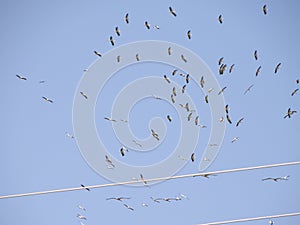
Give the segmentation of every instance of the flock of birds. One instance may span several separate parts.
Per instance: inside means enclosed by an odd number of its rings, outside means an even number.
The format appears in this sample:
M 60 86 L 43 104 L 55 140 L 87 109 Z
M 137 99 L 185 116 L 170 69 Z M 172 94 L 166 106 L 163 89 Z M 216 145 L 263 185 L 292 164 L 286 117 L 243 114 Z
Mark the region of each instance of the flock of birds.
M 187 113 L 187 119 L 188 121 L 193 121 L 196 126 L 200 126 L 202 129 L 207 127 L 204 125 L 200 124 L 198 114 L 192 119 L 195 110 L 191 109 L 189 103 L 178 103 Z M 185 195 L 181 194 L 174 197 L 155 198 L 151 197 L 149 198 L 155 203 L 178 201 L 189 198 Z M 173 77 L 177 74 L 183 78 L 185 82 L 180 91 L 184 94 L 188 85 L 190 82 L 190 78 L 189 74 L 180 73 L 178 69 L 174 69 L 171 73 Z M 131 211 L 136 210 L 125 202 L 131 199 L 130 197 L 108 197 L 107 201 L 113 200 L 122 204 L 126 208 Z M 228 67 L 226 63 L 224 63 L 224 57 L 220 57 L 218 61 L 219 69 L 219 75 L 224 75 Z M 226 113 L 226 118 L 221 117 L 218 121 L 223 122 L 226 120 L 231 125 L 233 122 L 230 116 L 230 109 L 228 103 L 224 109 Z M 268 180 L 276 182 L 281 181 L 287 181 L 290 176 L 289 175 L 281 177 L 268 177 L 261 180 L 264 181 L 268 181 Z M 175 87 L 173 87 L 170 94 L 170 99 L 172 103 L 176 104 L 176 96 L 179 94 Z M 106 154 L 105 158 L 105 162 L 110 170 L 116 167 L 113 162 Z M 283 118 L 291 118 L 297 111 L 289 107 Z M 151 129 L 151 136 L 160 142 L 159 134 L 155 130 Z M 88 219 L 83 215 L 78 212 L 77 217 L 82 225 L 85 225 L 82 221 Z M 119 150 L 122 157 L 124 157 L 129 150 L 123 146 Z M 202 76 L 199 82 L 200 86 L 203 88 L 206 84 L 204 77 Z M 236 127 L 240 126 L 244 119 L 243 117 L 234 122 Z M 54 103 L 54 101 L 46 96 L 42 96 L 42 98 L 45 102 Z M 172 16 L 176 17 L 177 15 L 176 11 L 170 6 L 169 11 Z M 254 85 L 252 84 L 242 93 L 245 95 L 250 92 Z M 109 41 L 112 46 L 115 46 L 115 40 L 113 36 L 109 36 Z M 259 57 L 258 50 L 255 50 L 253 54 L 254 60 L 258 60 Z M 274 73 L 277 74 L 282 64 L 278 63 L 274 69 Z M 255 76 L 259 76 L 262 67 L 260 64 L 255 72 Z M 171 84 L 172 80 L 166 75 L 162 77 L 167 83 Z M 105 120 L 112 122 L 119 122 L 115 118 L 104 117 Z M 80 93 L 84 99 L 88 100 L 88 94 L 80 90 Z M 121 35 L 121 32 L 118 26 L 115 29 L 115 33 L 117 37 Z M 144 23 L 146 29 L 151 29 L 151 24 L 146 20 Z M 19 80 L 27 81 L 27 78 L 18 74 L 16 76 Z M 188 30 L 186 34 L 188 39 L 192 39 L 192 31 Z M 125 16 L 125 23 L 129 24 L 130 22 L 129 16 L 128 12 Z M 232 73 L 234 68 L 235 64 L 231 64 L 227 73 Z M 220 96 L 227 88 L 226 86 L 217 91 Z M 147 187 L 147 183 L 142 174 L 140 174 L 140 179 Z M 193 163 L 195 160 L 195 153 L 191 153 L 190 159 Z M 223 24 L 223 19 L 222 15 L 219 15 L 218 20 L 220 24 Z M 187 58 L 183 55 L 181 55 L 181 60 L 186 63 L 188 62 Z M 291 96 L 293 96 L 299 91 L 299 87 L 292 91 Z M 73 139 L 76 137 L 66 131 L 66 136 Z M 265 4 L 262 9 L 265 16 L 267 13 L 267 7 Z M 103 57 L 101 53 L 95 50 L 93 53 L 99 57 Z M 166 115 L 166 119 L 170 122 L 174 121 L 170 115 Z M 172 51 L 171 47 L 165 50 L 167 54 L 171 55 Z M 209 104 L 209 95 L 205 95 L 204 101 Z M 78 208 L 83 212 L 87 211 L 83 206 L 79 205 Z M 231 143 L 238 141 L 239 137 L 234 137 L 231 141 Z M 149 203 L 142 202 L 144 203 L 140 204 L 144 207 L 148 207 Z M 131 140 L 136 144 L 141 147 L 143 146 L 135 140 Z M 136 53 L 136 60 L 140 62 L 140 56 Z M 120 55 L 116 59 L 118 63 L 122 60 Z M 160 29 L 159 25 L 154 25 L 154 29 Z M 82 184 L 80 185 L 88 191 L 91 191 Z M 296 84 L 300 84 L 300 79 L 296 79 Z M 153 95 L 154 98 L 159 100 L 162 98 Z M 181 156 L 178 156 L 181 160 L 187 160 Z M 212 175 L 206 175 L 200 175 L 207 178 Z M 271 219 L 268 224 L 273 225 L 273 221 Z M 216 91 L 212 89 L 209 89 L 209 93 Z M 129 122 L 126 120 L 120 120 L 123 122 Z M 43 83 L 46 81 L 39 81 L 39 83 Z M 206 158 L 203 160 L 211 160 Z M 85 72 L 88 72 L 86 68 Z

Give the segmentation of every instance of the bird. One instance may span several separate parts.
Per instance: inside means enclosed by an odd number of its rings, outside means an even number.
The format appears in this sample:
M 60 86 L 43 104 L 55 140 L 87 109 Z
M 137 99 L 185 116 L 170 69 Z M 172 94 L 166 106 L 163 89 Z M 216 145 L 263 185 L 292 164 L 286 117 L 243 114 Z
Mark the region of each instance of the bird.
M 214 91 L 214 89 L 213 88 L 209 88 L 208 91 L 208 93 L 210 93 Z
M 195 158 L 195 154 L 193 152 L 190 157 L 191 161 L 194 162 Z
M 270 180 L 276 181 L 274 182 L 278 182 L 280 180 L 289 180 L 287 179 L 291 176 L 288 175 L 287 176 L 281 177 L 274 177 L 276 178 L 272 177 L 268 177 L 261 180 L 263 181 Z
M 169 47 L 168 50 L 168 54 L 171 55 L 172 51 L 171 47 Z
M 193 177 L 201 176 L 209 179 L 210 176 L 218 176 L 215 174 L 200 174 L 202 175 L 198 174 L 200 175 L 194 175 Z
M 187 59 L 183 56 L 185 55 L 181 55 L 181 59 L 186 63 L 187 63 Z
M 139 54 L 136 54 L 136 60 L 139 61 L 140 61 Z
M 114 46 L 115 45 L 114 40 L 112 36 L 110 36 L 110 39 L 109 37 L 111 45 Z
M 270 219 L 268 223 L 271 225 L 273 225 L 275 223 L 271 220 Z
M 164 78 L 169 84 L 170 82 L 169 78 L 165 75 L 164 74 Z
M 219 120 L 219 122 L 223 122 L 224 121 L 224 117 L 220 117 Z
M 191 30 L 189 30 L 188 29 L 187 34 L 188 39 L 191 39 Z
M 47 81 L 43 80 L 41 80 L 40 79 L 39 84 L 45 83 Z
M 294 113 L 298 113 L 297 112 L 296 110 L 291 110 L 291 108 L 288 108 L 288 110 L 285 116 L 284 115 L 284 119 L 288 117 L 288 118 L 292 118 L 291 117 Z
M 175 103 L 174 95 L 172 93 L 171 95 L 171 99 L 172 103 Z
M 221 65 L 224 58 L 225 57 L 221 57 L 220 59 L 219 57 L 218 64 L 219 65 Z
M 118 122 L 116 120 L 108 117 L 104 117 L 104 119 L 112 122 Z
M 296 79 L 296 83 L 299 84 L 300 83 L 300 79 Z
M 127 150 L 123 145 L 120 150 L 121 156 L 125 156 L 125 152 L 128 152 L 128 148 Z
M 219 95 L 224 92 L 227 87 L 226 86 L 222 88 L 218 93 L 218 95 Z
M 144 207 L 148 207 L 148 204 L 144 203 L 142 203 L 143 208 Z
M 239 138 L 240 137 L 235 137 L 231 140 L 231 144 L 232 143 L 236 142 Z
M 90 189 L 86 187 L 84 186 L 86 185 L 81 184 L 81 187 L 83 187 L 88 191 L 90 191 Z
M 206 95 L 205 98 L 205 102 L 208 103 L 208 95 Z
M 219 74 L 222 75 L 224 74 L 225 70 L 226 70 L 227 64 L 221 64 L 221 66 L 219 68 Z
M 203 89 L 205 83 L 203 75 L 200 80 L 200 85 Z
M 257 69 L 255 74 L 256 74 L 257 77 L 260 72 L 261 68 L 261 67 L 260 65 Z
M 43 96 L 42 98 L 46 101 L 52 103 L 53 103 L 53 100 L 52 100 L 48 98 Z
M 174 88 L 173 86 L 172 91 L 173 95 L 176 96 L 177 95 L 176 90 L 175 86 Z
M 119 54 L 117 57 L 117 62 L 120 62 L 121 58 L 121 56 Z
M 228 103 L 225 107 L 225 111 L 228 115 L 229 111 L 229 108 Z
M 78 205 L 78 208 L 84 211 L 86 211 L 86 208 L 80 205 Z
M 154 28 L 159 29 L 161 28 L 157 25 L 155 25 Z
M 105 156 L 105 160 L 108 164 L 109 168 L 114 168 L 115 166 L 110 158 L 106 155 Z
M 223 20 L 222 15 L 219 15 L 218 19 L 220 24 L 224 23 L 223 22 Z
M 167 118 L 170 123 L 172 120 L 171 116 L 169 115 L 167 115 Z
M 80 94 L 86 99 L 88 99 L 88 97 L 85 93 L 81 91 Z
M 150 24 L 146 21 L 145 20 L 145 25 L 147 29 L 150 29 Z
M 144 178 L 142 174 L 140 174 L 140 177 L 144 184 L 145 185 L 147 185 L 147 182 Z
M 16 77 L 17 77 L 21 80 L 27 80 L 27 78 L 17 74 Z
M 176 70 L 173 70 L 172 74 L 173 76 L 177 73 L 178 69 L 174 69 Z
M 265 16 L 267 13 L 267 6 L 265 4 L 263 7 L 263 12 Z
M 87 220 L 87 218 L 85 216 L 78 214 L 77 215 L 78 218 L 83 220 Z
M 158 200 L 169 202 L 173 200 L 178 200 L 175 198 L 159 198 L 155 199 L 157 200 L 160 201 Z
M 196 116 L 194 122 L 196 126 L 198 126 L 199 120 L 199 116 Z
M 68 138 L 72 138 L 73 140 L 74 137 L 75 136 L 67 132 L 65 132 L 65 133 Z
M 153 137 L 159 141 L 160 139 L 158 134 L 152 129 L 151 128 L 151 133 Z
M 95 54 L 100 57 L 102 57 L 102 55 L 100 53 L 95 50 L 94 53 Z
M 132 140 L 135 144 L 141 148 L 142 148 L 142 145 L 138 142 L 136 140 Z
M 183 85 L 181 91 L 182 89 L 182 93 L 185 93 L 186 85 L 187 84 Z
M 134 211 L 134 209 L 128 205 L 126 204 L 122 204 L 128 209 Z
M 186 109 L 188 113 L 190 111 L 189 106 L 189 104 L 187 102 L 185 105 L 181 104 L 178 105 L 181 106 L 181 107 Z
M 236 127 L 238 127 L 240 123 L 245 119 L 243 118 L 241 118 L 241 120 L 240 118 L 236 124 Z
M 299 90 L 299 88 L 295 89 L 291 94 L 291 96 L 294 96 Z
M 174 16 L 176 17 L 177 15 L 175 11 L 173 10 L 171 6 L 169 8 L 170 13 Z
M 187 74 L 185 79 L 186 83 L 189 83 L 189 76 L 191 75 Z
M 226 118 L 229 124 L 232 124 L 232 122 L 228 114 L 226 114 Z
M 244 95 L 248 93 L 246 92 L 249 92 L 254 85 L 253 83 L 252 85 L 251 85 L 245 90 Z
M 232 64 L 229 69 L 229 73 L 231 73 L 232 72 L 235 65 L 236 64 Z
M 128 25 L 129 21 L 129 15 L 130 14 L 126 13 L 125 17 L 125 21 Z
M 118 27 L 118 26 L 115 27 L 115 31 L 118 37 L 119 35 L 120 37 L 120 31 Z
M 160 201 L 159 200 L 152 197 L 149 198 L 154 201 L 156 203 L 160 203 Z
M 130 197 L 109 197 L 111 198 L 106 198 L 106 200 L 112 200 L 121 201 L 131 199 Z
M 190 121 L 192 116 L 192 112 L 190 113 L 189 113 L 187 117 L 188 121 Z
M 258 53 L 256 49 L 254 52 L 254 56 L 255 60 L 258 60 Z
M 279 68 L 281 65 L 281 63 L 278 63 L 275 68 L 274 73 L 276 74 L 278 72 Z

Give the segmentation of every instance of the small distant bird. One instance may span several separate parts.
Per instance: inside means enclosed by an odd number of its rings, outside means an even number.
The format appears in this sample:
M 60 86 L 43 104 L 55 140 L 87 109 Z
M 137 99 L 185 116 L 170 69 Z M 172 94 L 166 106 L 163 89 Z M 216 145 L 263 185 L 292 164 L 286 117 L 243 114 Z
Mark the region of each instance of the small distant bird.
M 126 13 L 125 17 L 125 21 L 128 25 L 129 21 L 129 15 L 130 14 Z
M 66 136 L 69 138 L 73 139 L 74 137 L 75 136 L 67 132 L 65 132 Z
M 226 114 L 226 118 L 229 124 L 232 124 L 232 122 L 228 114 Z
M 221 64 L 221 66 L 219 68 L 219 74 L 222 75 L 223 75 L 227 67 L 227 64 Z
M 300 83 L 300 79 L 296 79 L 296 83 L 299 84 Z
M 120 150 L 121 156 L 125 156 L 125 152 L 128 152 L 128 148 L 127 150 L 123 145 Z
M 181 91 L 182 89 L 182 93 L 185 93 L 186 85 L 187 84 L 183 85 Z
M 152 95 L 152 97 L 158 100 L 162 100 L 162 98 L 158 97 L 160 96 Z
M 112 36 L 110 36 L 110 42 L 113 47 L 115 45 L 114 40 Z
M 175 97 L 177 95 L 176 90 L 175 86 L 174 88 L 173 86 L 172 92 Z
M 263 7 L 263 12 L 265 16 L 267 13 L 267 6 L 265 4 Z
M 144 184 L 145 185 L 147 185 L 147 182 L 144 178 L 142 174 L 140 174 L 140 177 Z
M 88 191 L 90 191 L 90 189 L 85 187 L 85 185 L 81 184 L 81 187 L 83 187 Z
M 224 121 L 224 117 L 220 117 L 219 120 L 219 122 L 223 122 Z
M 177 73 L 178 69 L 174 69 L 176 70 L 173 70 L 172 74 L 173 76 Z
M 155 203 L 159 203 L 161 202 L 157 199 L 155 199 L 152 197 L 149 198 L 154 201 Z
M 174 16 L 176 17 L 177 15 L 175 11 L 173 10 L 171 6 L 169 8 L 170 13 Z
M 220 24 L 224 23 L 223 22 L 223 20 L 222 15 L 219 15 L 218 19 Z
M 148 204 L 144 203 L 142 203 L 143 208 L 144 207 L 148 207 Z
M 260 65 L 257 69 L 255 74 L 256 74 L 257 77 L 260 72 L 261 68 L 261 67 Z
M 271 220 L 269 220 L 269 224 L 272 225 L 275 223 Z
M 53 100 L 50 99 L 46 97 L 41 97 L 46 101 L 52 103 L 53 103 Z
M 187 59 L 183 56 L 185 55 L 181 55 L 181 59 L 186 63 L 187 63 Z
M 194 175 L 193 177 L 201 176 L 209 179 L 210 176 L 218 176 L 215 174 L 203 174 L 199 175 Z
M 191 30 L 188 30 L 187 35 L 188 39 L 191 39 Z
M 196 126 L 198 126 L 199 120 L 199 116 L 196 116 L 194 122 Z
M 167 118 L 170 123 L 172 120 L 171 116 L 169 115 L 167 115 Z
M 186 83 L 189 83 L 189 76 L 191 75 L 187 74 L 185 79 Z
M 126 204 L 122 204 L 128 209 L 134 211 L 134 208 L 133 208 Z
M 109 197 L 111 198 L 106 198 L 106 200 L 114 200 L 121 201 L 131 199 L 130 197 Z
M 17 77 L 22 80 L 27 80 L 27 78 L 17 74 L 16 77 Z
M 112 122 L 118 122 L 116 120 L 108 117 L 104 117 L 104 119 Z
M 300 90 L 298 88 L 294 90 L 291 94 L 291 96 L 293 96 Z
M 118 26 L 115 27 L 115 31 L 118 37 L 119 35 L 120 37 L 120 31 L 118 27 Z
M 168 54 L 171 55 L 172 51 L 171 47 L 169 47 L 168 50 Z
M 172 93 L 171 98 L 172 103 L 175 103 L 174 95 Z
M 78 218 L 83 220 L 87 220 L 87 218 L 85 216 L 78 214 L 77 215 Z
M 236 142 L 239 138 L 240 137 L 235 137 L 231 140 L 231 144 L 232 143 Z
M 138 142 L 136 140 L 132 140 L 135 144 L 141 148 L 142 148 L 142 145 Z
M 117 62 L 119 63 L 121 59 L 121 56 L 119 54 L 117 57 Z
M 274 177 L 276 178 L 270 177 L 262 179 L 262 181 L 271 180 L 276 181 L 274 182 L 278 182 L 280 180 L 289 180 L 287 179 L 291 176 L 288 175 L 287 176 L 281 177 Z
M 291 110 L 291 108 L 289 108 L 285 116 L 284 115 L 284 119 L 288 117 L 288 118 L 292 118 L 291 117 L 294 113 L 298 113 L 297 112 L 296 110 Z
M 114 168 L 115 166 L 110 158 L 106 155 L 105 156 L 105 160 L 111 168 Z
M 241 120 L 240 118 L 236 124 L 236 127 L 238 127 L 240 123 L 245 119 L 243 118 L 241 118 Z
M 187 117 L 188 121 L 190 121 L 192 117 L 192 113 L 193 112 L 189 113 Z
M 41 80 L 40 79 L 39 84 L 45 83 L 47 81 L 43 80 Z
M 206 95 L 205 98 L 205 102 L 208 103 L 208 95 Z
M 251 88 L 255 85 L 253 84 L 251 85 L 245 90 L 244 95 L 251 90 Z
M 232 72 L 235 65 L 236 64 L 232 64 L 229 69 L 229 73 L 231 73 Z
M 94 53 L 95 54 L 100 57 L 102 57 L 102 55 L 100 53 L 95 50 Z
M 145 20 L 145 25 L 147 29 L 150 29 L 150 24 L 146 21 Z
M 86 211 L 86 208 L 80 205 L 78 205 L 78 208 L 81 210 Z
M 254 52 L 254 56 L 255 60 L 258 60 L 258 53 L 256 49 Z
M 229 112 L 229 108 L 228 103 L 225 107 L 225 111 L 227 115 Z
M 159 29 L 161 28 L 157 25 L 155 25 L 154 28 Z
M 165 75 L 164 74 L 164 78 L 169 84 L 171 82 L 167 76 Z
M 192 162 L 194 162 L 195 158 L 195 154 L 193 152 L 190 157 Z
M 139 61 L 140 61 L 139 54 L 136 54 L 136 60 Z
M 160 139 L 158 134 L 152 129 L 151 128 L 151 133 L 153 137 L 159 141 Z
M 81 91 L 80 94 L 86 99 L 88 99 L 88 97 L 85 93 Z
M 218 61 L 218 65 L 221 65 L 224 58 L 225 57 L 221 57 Z
M 274 73 L 276 74 L 278 72 L 280 65 L 281 67 L 281 62 L 280 64 L 279 62 L 275 68 Z
M 203 89 L 205 83 L 203 75 L 200 80 L 200 85 Z
M 222 88 L 218 93 L 218 95 L 219 95 L 224 92 L 227 87 L 226 86 Z
M 189 104 L 187 102 L 185 105 L 181 104 L 178 105 L 181 106 L 181 107 L 186 109 L 188 113 L 190 111 L 189 106 Z

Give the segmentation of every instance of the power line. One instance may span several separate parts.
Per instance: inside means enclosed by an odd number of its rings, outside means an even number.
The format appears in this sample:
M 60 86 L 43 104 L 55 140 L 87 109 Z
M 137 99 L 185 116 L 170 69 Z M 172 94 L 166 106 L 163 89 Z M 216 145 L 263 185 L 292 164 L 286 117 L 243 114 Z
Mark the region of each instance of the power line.
M 297 162 L 292 162 L 273 164 L 258 166 L 239 168 L 223 170 L 208 172 L 197 173 L 191 174 L 180 175 L 164 177 L 139 180 L 121 182 L 102 184 L 97 185 L 93 185 L 82 187 L 68 188 L 52 190 L 45 191 L 31 192 L 29 193 L 15 194 L 3 196 L 0 196 L 0 199 L 14 198 L 19 197 L 38 195 L 54 193 L 65 192 L 80 190 L 88 189 L 101 188 L 115 186 L 127 185 L 132 184 L 143 183 L 148 182 L 146 183 L 152 182 L 168 180 L 183 178 L 193 177 L 200 176 L 207 176 L 217 174 L 245 171 L 249 170 L 262 169 L 276 167 L 285 166 L 296 165 L 300 164 L 300 161 L 295 161 Z
M 296 213 L 281 214 L 268 216 L 264 216 L 258 217 L 248 218 L 232 220 L 223 221 L 207 223 L 197 224 L 200 225 L 214 225 L 227 224 L 232 223 L 243 222 L 259 220 L 268 219 L 284 217 L 297 216 L 299 216 L 300 214 L 300 212 L 294 212 Z

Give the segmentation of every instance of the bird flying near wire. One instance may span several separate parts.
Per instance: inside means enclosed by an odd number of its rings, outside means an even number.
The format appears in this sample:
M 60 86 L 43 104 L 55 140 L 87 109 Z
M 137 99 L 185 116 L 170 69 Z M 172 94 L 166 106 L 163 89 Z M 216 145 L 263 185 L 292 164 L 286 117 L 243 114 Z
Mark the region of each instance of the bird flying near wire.
M 274 182 L 278 182 L 280 180 L 289 180 L 287 179 L 291 176 L 288 175 L 287 176 L 281 177 L 274 177 L 276 178 L 272 177 L 268 177 L 261 180 L 263 181 L 270 180 L 276 181 Z
M 114 168 L 115 166 L 110 158 L 106 155 L 105 156 L 105 160 L 106 162 L 110 168 Z
M 46 101 L 50 103 L 54 103 L 52 102 L 54 101 L 48 98 L 43 96 L 42 98 Z
M 81 184 L 81 187 L 83 187 L 88 191 L 90 191 L 90 189 L 86 187 L 84 186 L 86 185 Z
M 192 153 L 190 157 L 191 161 L 194 162 L 195 160 L 195 153 Z
M 16 77 L 20 79 L 21 80 L 27 80 L 27 78 L 17 74 Z
M 144 178 L 142 174 L 140 174 L 140 177 L 144 184 L 145 185 L 147 185 L 147 182 Z
M 176 13 L 171 6 L 169 8 L 170 13 L 175 17 L 178 15 Z

